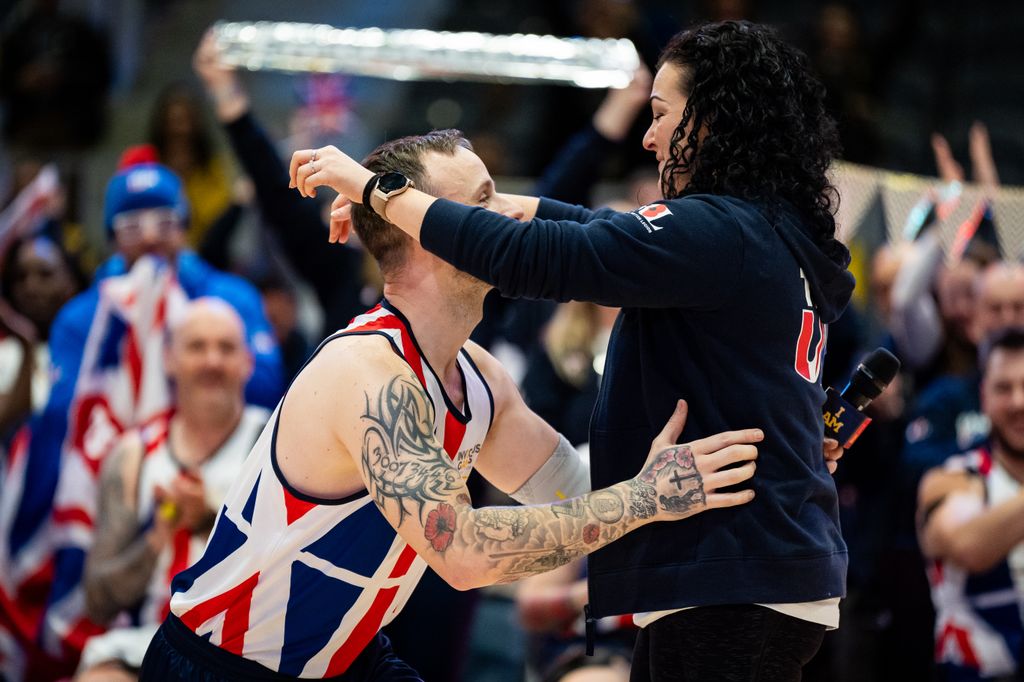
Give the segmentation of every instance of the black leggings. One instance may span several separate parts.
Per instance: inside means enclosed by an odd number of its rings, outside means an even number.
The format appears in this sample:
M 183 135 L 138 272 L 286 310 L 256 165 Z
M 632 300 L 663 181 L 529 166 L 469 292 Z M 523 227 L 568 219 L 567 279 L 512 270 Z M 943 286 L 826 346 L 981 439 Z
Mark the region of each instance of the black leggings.
M 794 618 L 764 607 L 752 605 L 702 607 L 684 610 L 664 617 L 639 631 L 632 663 L 631 682 L 799 682 L 803 667 L 817 652 L 824 636 L 825 626 Z

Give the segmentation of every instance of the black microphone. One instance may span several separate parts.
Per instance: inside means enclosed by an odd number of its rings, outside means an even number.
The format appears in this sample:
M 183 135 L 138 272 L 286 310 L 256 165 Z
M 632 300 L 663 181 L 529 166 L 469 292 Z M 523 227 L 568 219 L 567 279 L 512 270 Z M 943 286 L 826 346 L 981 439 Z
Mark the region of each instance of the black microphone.
M 847 386 L 843 390 L 841 395 L 843 399 L 850 403 L 859 411 L 863 411 L 873 399 L 877 398 L 894 378 L 900 369 L 901 363 L 893 354 L 884 348 L 878 348 L 867 356 L 856 368 Z
M 861 413 L 873 399 L 877 398 L 895 377 L 900 368 L 900 361 L 891 353 L 883 348 L 878 348 L 867 356 L 857 367 L 848 384 L 841 394 L 831 387 L 827 389 L 823 413 L 826 437 L 832 437 L 839 441 L 843 448 L 849 448 L 872 420 Z

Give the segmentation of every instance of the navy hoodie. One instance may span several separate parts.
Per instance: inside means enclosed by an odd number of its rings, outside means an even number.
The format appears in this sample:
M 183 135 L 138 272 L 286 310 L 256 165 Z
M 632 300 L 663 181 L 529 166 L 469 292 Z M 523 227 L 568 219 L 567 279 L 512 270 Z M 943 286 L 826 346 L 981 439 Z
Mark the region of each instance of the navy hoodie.
M 428 211 L 421 230 L 422 246 L 457 267 L 495 286 L 506 296 L 589 301 L 622 308 L 611 337 L 600 394 L 591 423 L 591 472 L 595 490 L 635 476 L 679 397 L 688 400 L 689 416 L 680 442 L 687 442 L 727 430 L 759 426 L 765 432 L 752 485 L 757 497 L 749 504 L 701 513 L 687 520 L 646 525 L 589 557 L 590 604 L 594 617 L 716 604 L 809 602 L 844 595 L 847 558 L 839 527 L 836 489 L 823 460 L 822 390 L 820 372 L 827 327 L 847 306 L 854 284 L 845 251 L 832 260 L 820 250 L 797 213 L 783 201 L 772 211 L 740 199 L 710 195 L 693 195 L 650 205 L 629 213 L 594 211 L 542 199 L 535 219 L 523 224 L 491 212 L 439 199 Z

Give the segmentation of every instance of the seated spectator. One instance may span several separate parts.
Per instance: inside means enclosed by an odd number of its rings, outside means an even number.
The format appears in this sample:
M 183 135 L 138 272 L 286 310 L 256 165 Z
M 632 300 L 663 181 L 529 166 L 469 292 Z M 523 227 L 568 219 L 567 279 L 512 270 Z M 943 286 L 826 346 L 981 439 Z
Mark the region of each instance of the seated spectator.
M 991 435 L 982 446 L 951 458 L 940 467 L 930 471 L 922 481 L 918 499 L 919 543 L 926 558 L 932 562 L 928 572 L 936 614 L 936 659 L 950 680 L 1019 680 L 1024 627 L 1020 613 L 1024 606 L 1024 427 L 1024 329 L 1009 328 L 997 333 L 982 349 L 981 409 L 991 422 Z
M 0 541 L 0 642 L 0 679 L 7 674 L 19 680 L 18 665 L 22 665 L 44 680 L 61 675 L 63 671 L 37 646 L 36 635 L 50 586 L 46 557 L 37 550 L 46 540 L 50 509 L 45 483 L 57 473 L 24 457 L 30 438 L 30 429 L 22 425 L 45 404 L 50 388 L 49 338 L 51 324 L 59 308 L 81 288 L 81 279 L 68 255 L 53 241 L 38 233 L 15 241 L 3 255 L 0 264 Z
M 163 428 L 127 431 L 102 465 L 95 541 L 88 555 L 84 579 L 86 606 L 90 618 L 99 624 L 111 625 L 119 614 L 137 613 L 132 628 L 116 628 L 89 641 L 83 653 L 82 666 L 94 674 L 115 664 L 137 670 L 153 633 L 168 611 L 171 577 L 194 562 L 202 553 L 214 519 L 245 458 L 270 416 L 266 409 L 244 404 L 244 386 L 252 371 L 252 355 L 246 347 L 243 322 L 231 307 L 219 299 L 204 298 L 192 301 L 172 329 L 166 353 L 167 374 L 174 381 L 175 412 Z
M 40 410 L 46 403 L 50 389 L 49 344 L 50 327 L 60 308 L 82 288 L 82 278 L 71 258 L 51 239 L 41 235 L 17 240 L 4 254 L 0 277 L 0 330 L 8 334 L 0 339 L 0 436 L 25 419 L 31 412 Z

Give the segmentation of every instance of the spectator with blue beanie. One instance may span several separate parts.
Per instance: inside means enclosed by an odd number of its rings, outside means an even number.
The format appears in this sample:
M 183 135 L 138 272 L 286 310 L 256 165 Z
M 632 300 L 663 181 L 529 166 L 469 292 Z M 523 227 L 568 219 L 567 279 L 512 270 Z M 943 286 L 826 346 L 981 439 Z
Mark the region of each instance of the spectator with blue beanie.
M 55 328 L 79 334 L 74 342 L 80 355 L 98 292 L 95 284 L 106 278 L 126 273 L 138 258 L 145 254 L 157 255 L 175 264 L 178 281 L 189 298 L 211 296 L 224 299 L 234 307 L 245 323 L 248 343 L 255 357 L 254 373 L 246 388 L 246 398 L 250 403 L 272 408 L 282 392 L 283 372 L 279 353 L 257 290 L 252 284 L 233 274 L 218 271 L 184 247 L 189 208 L 182 183 L 174 172 L 159 163 L 145 163 L 120 170 L 110 181 L 107 187 L 104 208 L 105 229 L 116 249 L 116 254 L 98 267 L 93 287 L 67 305 L 55 321 Z M 72 380 L 77 374 L 77 360 L 69 358 L 75 364 L 69 373 Z M 69 374 L 61 367 L 63 377 Z

